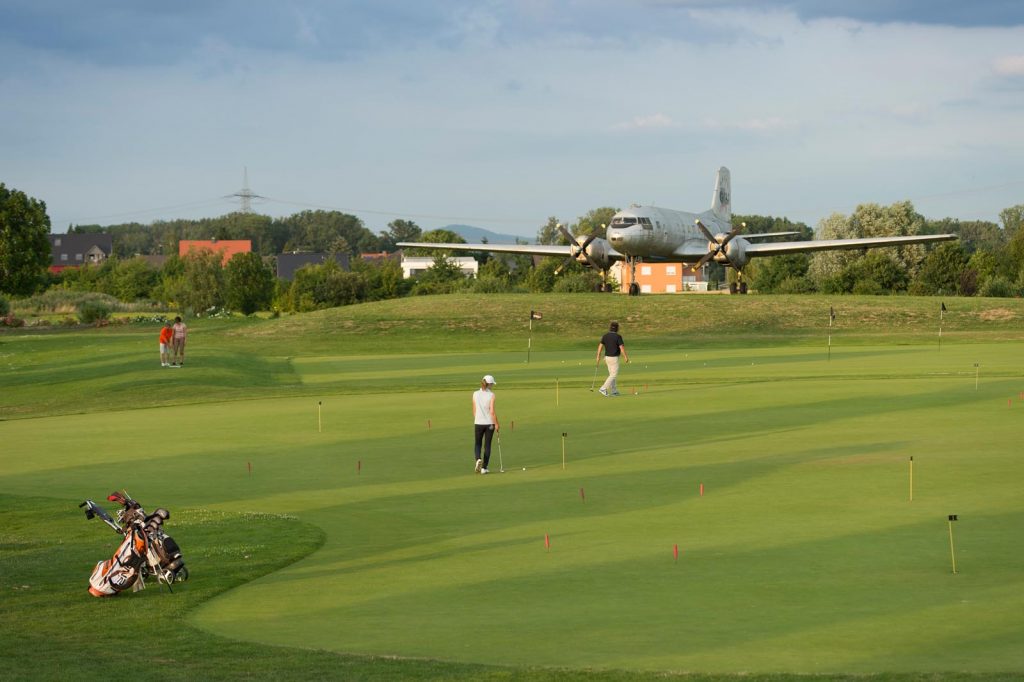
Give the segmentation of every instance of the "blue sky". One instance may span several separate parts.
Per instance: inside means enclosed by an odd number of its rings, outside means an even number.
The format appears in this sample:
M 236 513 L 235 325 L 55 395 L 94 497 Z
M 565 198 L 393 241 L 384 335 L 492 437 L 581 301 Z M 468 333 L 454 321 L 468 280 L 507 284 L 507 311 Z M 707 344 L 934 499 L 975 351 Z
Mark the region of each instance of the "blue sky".
M 833 212 L 850 213 L 859 203 L 910 200 L 926 217 L 997 220 L 1000 210 L 1024 202 L 1024 2 L 863 1 L 561 0 L 397 2 L 190 0 L 159 4 L 127 0 L 0 0 L 0 181 L 46 202 L 56 232 L 73 223 L 110 223 L 221 215 L 238 207 L 223 197 L 241 189 L 244 167 L 260 212 L 277 216 L 318 208 L 352 211 L 375 233 L 395 218 L 413 219 L 426 230 L 455 222 L 532 237 L 551 215 L 569 223 L 592 208 L 643 203 L 693 211 L 709 206 L 716 169 L 723 164 L 732 170 L 734 211 L 799 219 L 813 226 Z

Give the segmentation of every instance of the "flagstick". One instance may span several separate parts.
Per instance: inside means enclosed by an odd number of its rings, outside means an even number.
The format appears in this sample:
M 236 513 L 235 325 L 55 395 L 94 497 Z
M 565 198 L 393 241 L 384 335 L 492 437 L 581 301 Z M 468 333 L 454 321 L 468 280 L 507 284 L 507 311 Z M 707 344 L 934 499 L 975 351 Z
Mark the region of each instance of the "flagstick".
M 830 361 L 831 349 L 831 335 L 832 325 L 834 317 L 830 312 L 829 324 L 828 345 L 828 355 L 827 360 Z
M 565 444 L 565 439 L 568 433 L 564 432 L 562 434 L 562 442 L 561 440 L 562 448 L 562 467 L 564 471 L 566 467 Z
M 322 432 L 322 416 L 321 412 L 322 408 L 322 401 L 318 401 L 318 432 Z
M 526 365 L 529 365 L 529 351 L 534 349 L 534 311 L 530 310 L 529 313 L 529 336 L 526 340 Z
M 910 457 L 910 502 L 913 502 L 913 454 Z
M 949 535 L 951 552 L 952 568 L 953 574 L 957 574 L 955 559 L 954 543 L 953 539 L 952 522 L 958 520 L 956 514 L 948 516 Z
M 943 312 L 943 308 L 940 307 L 940 321 L 938 339 L 938 350 L 941 351 L 942 331 Z

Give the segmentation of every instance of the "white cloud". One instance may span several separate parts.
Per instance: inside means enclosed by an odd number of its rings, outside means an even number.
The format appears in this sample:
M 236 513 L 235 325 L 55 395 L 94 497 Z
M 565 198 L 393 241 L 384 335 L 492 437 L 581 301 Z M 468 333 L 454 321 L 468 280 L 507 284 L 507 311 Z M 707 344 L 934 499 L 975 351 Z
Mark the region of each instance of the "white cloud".
M 993 62 L 993 69 L 997 75 L 1004 76 L 1024 76 L 1024 55 L 1008 55 L 996 58 Z
M 652 115 L 635 117 L 629 121 L 617 124 L 612 127 L 615 130 L 661 129 L 673 127 L 675 125 L 672 118 L 662 113 L 657 113 Z

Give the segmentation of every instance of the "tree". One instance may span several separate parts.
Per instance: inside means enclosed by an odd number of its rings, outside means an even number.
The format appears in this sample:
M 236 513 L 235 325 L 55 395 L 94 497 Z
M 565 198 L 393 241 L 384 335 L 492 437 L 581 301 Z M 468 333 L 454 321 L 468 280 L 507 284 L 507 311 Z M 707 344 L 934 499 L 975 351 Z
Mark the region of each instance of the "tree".
M 381 232 L 381 245 L 384 251 L 395 251 L 397 242 L 406 242 L 419 241 L 423 230 L 414 222 L 401 219 L 396 219 L 388 224 L 388 232 Z
M 968 262 L 968 257 L 962 245 L 957 242 L 944 242 L 931 251 L 925 259 L 918 275 L 915 279 L 910 292 L 919 295 L 952 295 L 960 293 L 961 278 Z
M 109 278 L 109 293 L 115 296 L 122 301 L 128 302 L 151 297 L 159 281 L 159 273 L 140 256 L 126 260 L 112 258 L 103 264 L 113 263 Z
M 571 232 L 576 236 L 583 235 L 596 235 L 604 239 L 606 227 L 611 224 L 612 218 L 619 210 L 612 207 L 602 207 L 590 210 L 585 216 L 580 217 L 575 227 Z
M 457 244 L 466 243 L 464 239 L 456 233 L 442 228 L 429 231 L 422 234 L 419 241 L 434 243 Z M 409 248 L 404 251 L 408 256 L 426 256 L 435 254 L 438 250 L 426 248 Z M 452 255 L 458 255 L 463 252 L 447 252 Z
M 33 293 L 39 285 L 51 260 L 51 251 L 48 236 L 50 232 L 50 222 L 44 202 L 29 197 L 23 192 L 8 188 L 0 182 L 0 292 L 16 295 L 25 295 Z
M 1024 224 L 1024 204 L 1020 204 L 1007 208 L 1001 211 L 999 215 L 1002 222 L 1005 235 L 1007 239 L 1011 239 L 1020 231 L 1020 227 Z
M 184 265 L 183 281 L 184 287 L 182 293 L 181 304 L 198 314 L 217 306 L 223 305 L 224 277 L 223 269 L 221 265 L 222 255 L 218 252 L 207 250 L 194 251 L 182 258 Z
M 229 307 L 248 315 L 260 310 L 269 309 L 274 293 L 274 274 L 258 253 L 236 253 L 229 261 L 225 269 L 226 293 L 225 299 Z
M 760 259 L 751 279 L 752 286 L 760 293 L 776 293 L 784 281 L 791 278 L 802 278 L 806 277 L 810 262 L 810 255 L 803 252 Z
M 567 243 L 563 236 L 558 228 L 560 222 L 558 217 L 550 216 L 545 225 L 541 227 L 538 231 L 536 240 L 538 244 L 548 245 L 565 244 Z

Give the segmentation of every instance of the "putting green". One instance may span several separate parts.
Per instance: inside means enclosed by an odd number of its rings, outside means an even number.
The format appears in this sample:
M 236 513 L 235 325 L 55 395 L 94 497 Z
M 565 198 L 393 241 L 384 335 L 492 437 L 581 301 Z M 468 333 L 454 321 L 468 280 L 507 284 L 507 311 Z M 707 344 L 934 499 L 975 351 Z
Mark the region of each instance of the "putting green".
M 192 619 L 203 630 L 255 642 L 347 652 L 519 665 L 737 672 L 1023 671 L 1024 577 L 1019 540 L 1024 522 L 1019 437 L 1024 408 L 1020 342 L 930 348 L 869 346 L 825 352 L 807 347 L 638 352 L 619 378 L 624 396 L 607 400 L 588 390 L 593 376 L 592 351 L 539 353 L 526 365 L 520 353 L 296 358 L 289 363 L 300 385 L 330 391 L 318 397 L 273 398 L 9 421 L 0 426 L 8 455 L 1 459 L 4 490 L 19 494 L 79 498 L 124 486 L 137 498 L 167 506 L 291 513 L 324 529 L 327 543 L 307 559 L 207 603 Z M 497 375 L 498 411 L 504 427 L 489 477 L 472 475 L 470 392 L 484 371 Z M 953 527 L 958 574 L 952 574 L 948 514 L 960 515 Z M 217 565 L 191 566 L 195 580 Z M 913 501 L 909 501 L 911 456 L 914 463 Z

